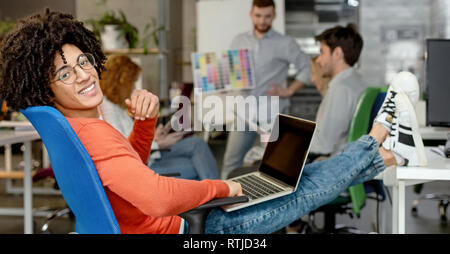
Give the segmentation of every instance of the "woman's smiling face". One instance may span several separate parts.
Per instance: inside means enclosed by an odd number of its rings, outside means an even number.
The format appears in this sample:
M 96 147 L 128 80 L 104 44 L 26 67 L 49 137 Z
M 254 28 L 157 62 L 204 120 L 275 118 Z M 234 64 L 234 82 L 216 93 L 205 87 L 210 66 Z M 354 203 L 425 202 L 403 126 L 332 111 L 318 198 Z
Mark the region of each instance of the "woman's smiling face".
M 66 44 L 62 46 L 62 53 L 58 52 L 55 56 L 54 61 L 55 73 L 51 74 L 51 82 L 50 87 L 54 94 L 54 101 L 55 107 L 67 117 L 98 117 L 98 113 L 97 106 L 103 101 L 103 94 L 100 88 L 98 73 L 88 60 L 83 54 L 89 52 L 83 52 L 77 47 L 71 44 Z

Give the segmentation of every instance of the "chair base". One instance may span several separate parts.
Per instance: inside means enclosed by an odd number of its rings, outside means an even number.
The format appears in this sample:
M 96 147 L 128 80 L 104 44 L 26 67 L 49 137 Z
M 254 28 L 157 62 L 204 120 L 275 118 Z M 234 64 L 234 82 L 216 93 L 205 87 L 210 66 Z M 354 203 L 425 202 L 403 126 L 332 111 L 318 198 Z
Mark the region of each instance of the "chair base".
M 364 232 L 354 227 L 352 227 L 346 226 L 342 224 L 334 225 L 332 227 L 329 225 L 324 226 L 324 228 L 318 228 L 315 224 L 313 220 L 312 222 L 309 218 L 308 222 L 302 221 L 295 227 L 295 233 L 302 234 L 366 234 L 366 232 Z M 287 232 L 288 234 L 292 234 L 292 230 L 291 232 Z
M 450 202 L 450 195 L 444 194 L 436 194 L 432 193 L 434 194 L 426 194 L 421 196 L 417 199 L 413 201 L 412 207 L 411 209 L 411 213 L 414 217 L 418 217 L 418 207 L 420 200 L 435 200 L 439 201 L 439 210 L 440 222 L 442 226 L 446 226 L 448 224 L 447 213 L 447 209 Z
M 71 220 L 74 221 L 75 219 L 75 217 L 69 207 L 62 209 L 54 212 L 48 216 L 43 224 L 40 229 L 42 234 L 51 234 L 51 232 L 49 228 L 51 222 L 54 218 L 61 217 L 65 215 L 68 215 Z
M 293 227 L 297 228 L 297 233 L 308 234 L 364 234 L 367 232 L 363 232 L 356 228 L 343 225 L 339 224 L 336 224 L 336 214 L 346 214 L 353 218 L 354 216 L 351 210 L 351 206 L 344 205 L 347 203 L 344 197 L 340 199 L 336 199 L 337 202 L 334 204 L 328 204 L 323 206 L 308 214 L 307 221 L 299 220 L 290 225 Z M 318 228 L 315 222 L 316 220 L 315 215 L 318 213 L 324 213 L 324 224 L 323 228 Z

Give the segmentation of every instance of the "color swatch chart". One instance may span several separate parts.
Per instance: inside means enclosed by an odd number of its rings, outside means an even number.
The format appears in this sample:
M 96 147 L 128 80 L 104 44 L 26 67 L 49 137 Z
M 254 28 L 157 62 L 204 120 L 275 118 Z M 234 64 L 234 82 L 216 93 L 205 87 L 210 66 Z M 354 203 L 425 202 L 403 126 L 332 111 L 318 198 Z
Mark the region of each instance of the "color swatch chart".
M 253 88 L 255 84 L 252 59 L 250 50 L 246 49 L 242 49 L 238 50 L 228 50 L 217 53 L 191 53 L 194 82 L 195 88 L 201 88 L 203 92 L 232 89 L 246 89 Z

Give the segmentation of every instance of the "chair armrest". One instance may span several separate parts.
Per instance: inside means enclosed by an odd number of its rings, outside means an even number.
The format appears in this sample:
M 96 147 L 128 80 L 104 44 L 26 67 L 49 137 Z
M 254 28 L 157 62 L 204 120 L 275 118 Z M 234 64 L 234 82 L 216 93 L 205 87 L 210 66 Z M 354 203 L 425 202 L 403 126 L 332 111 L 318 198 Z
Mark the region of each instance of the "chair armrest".
M 208 202 L 196 208 L 192 209 L 193 210 L 205 209 L 218 207 L 220 206 L 229 205 L 233 204 L 240 203 L 248 202 L 249 200 L 247 196 L 238 196 L 234 197 L 230 197 L 215 199 Z
M 201 234 L 205 232 L 205 224 L 207 216 L 212 209 L 220 206 L 246 202 L 250 201 L 247 196 L 237 196 L 235 197 L 231 197 L 215 199 L 208 202 L 195 208 L 185 212 L 179 215 L 179 216 L 183 218 L 187 221 L 189 230 L 188 234 Z

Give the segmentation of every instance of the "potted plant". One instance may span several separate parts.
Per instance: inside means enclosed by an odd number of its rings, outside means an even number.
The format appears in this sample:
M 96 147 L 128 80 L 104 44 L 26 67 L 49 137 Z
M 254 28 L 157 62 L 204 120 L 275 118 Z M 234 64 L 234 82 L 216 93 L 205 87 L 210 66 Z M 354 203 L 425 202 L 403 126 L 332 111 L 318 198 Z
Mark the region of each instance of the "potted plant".
M 144 35 L 141 41 L 141 45 L 144 50 L 144 54 L 148 54 L 148 48 L 150 41 L 153 41 L 153 43 L 158 49 L 159 47 L 159 34 L 157 34 L 161 31 L 165 31 L 165 30 L 164 26 L 158 26 L 157 22 L 155 18 L 152 18 L 150 23 L 145 26 L 144 31 Z
M 105 50 L 130 48 L 129 49 L 140 47 L 142 47 L 144 55 L 150 53 L 149 47 L 150 41 L 154 44 L 158 50 L 155 52 L 159 52 L 159 32 L 165 30 L 164 26 L 158 26 L 156 19 L 152 18 L 150 22 L 145 26 L 141 39 L 139 36 L 138 29 L 128 21 L 122 10 L 118 10 L 118 15 L 115 11 L 107 9 L 107 0 L 100 0 L 97 4 L 97 8 L 100 10 L 106 10 L 103 14 L 100 19 L 94 19 L 94 18 L 86 20 L 87 24 L 91 25 L 94 32 L 100 40 Z
M 104 49 L 132 48 L 135 48 L 137 45 L 139 40 L 138 31 L 136 27 L 129 23 L 123 11 L 119 10 L 119 16 L 113 11 L 108 11 L 104 13 L 102 17 L 98 20 L 94 19 L 88 19 L 86 23 L 91 25 L 94 31 L 103 44 Z

